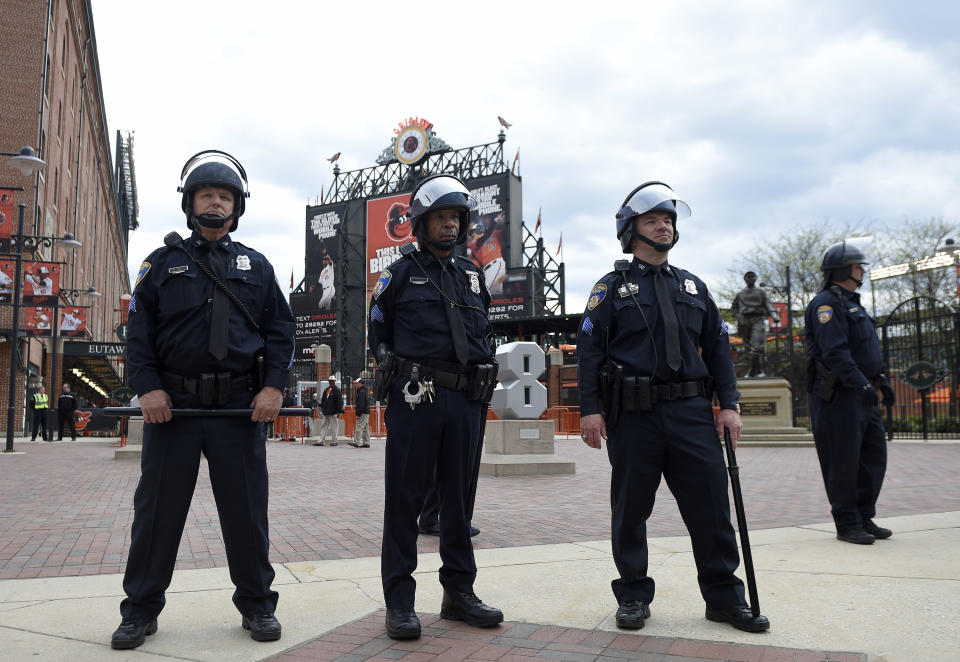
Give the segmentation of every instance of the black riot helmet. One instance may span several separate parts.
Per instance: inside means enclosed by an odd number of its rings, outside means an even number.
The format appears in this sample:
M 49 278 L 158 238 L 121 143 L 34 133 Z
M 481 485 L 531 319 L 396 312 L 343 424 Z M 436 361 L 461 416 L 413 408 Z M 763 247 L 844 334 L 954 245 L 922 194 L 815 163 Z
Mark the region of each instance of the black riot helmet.
M 409 214 L 412 219 L 412 232 L 420 244 L 426 241 L 425 223 L 429 212 L 450 209 L 459 210 L 460 221 L 457 238 L 453 244 L 462 244 L 465 240 L 470 222 L 470 213 L 478 208 L 476 201 L 460 179 L 452 175 L 438 174 L 424 178 L 411 193 Z M 437 247 L 445 250 L 451 250 L 454 245 Z
M 651 181 L 640 185 L 629 194 L 616 214 L 617 236 L 620 240 L 623 253 L 631 253 L 632 239 L 637 238 L 653 247 L 660 252 L 667 252 L 675 245 L 679 237 L 676 227 L 676 219 L 689 217 L 691 213 L 689 206 L 681 200 L 677 199 L 673 191 L 667 184 L 657 181 Z M 650 211 L 664 211 L 671 215 L 675 234 L 670 244 L 654 242 L 634 232 L 634 218 Z
M 824 288 L 832 282 L 842 282 L 852 278 L 852 266 L 856 264 L 864 265 L 869 264 L 863 251 L 856 245 L 845 240 L 842 242 L 836 243 L 828 247 L 824 254 L 820 269 L 824 274 Z M 853 279 L 858 287 L 862 286 L 863 280 Z
M 250 196 L 247 177 L 245 170 L 238 160 L 229 154 L 218 150 L 204 150 L 191 157 L 185 164 L 181 172 L 181 183 L 177 191 L 182 193 L 181 207 L 187 217 L 188 229 L 199 231 L 199 226 L 219 228 L 232 220 L 231 233 L 237 229 L 239 219 L 245 211 L 245 199 Z M 199 189 L 207 186 L 224 188 L 234 193 L 234 212 L 225 218 L 220 218 L 204 214 L 198 217 L 193 214 L 193 195 Z

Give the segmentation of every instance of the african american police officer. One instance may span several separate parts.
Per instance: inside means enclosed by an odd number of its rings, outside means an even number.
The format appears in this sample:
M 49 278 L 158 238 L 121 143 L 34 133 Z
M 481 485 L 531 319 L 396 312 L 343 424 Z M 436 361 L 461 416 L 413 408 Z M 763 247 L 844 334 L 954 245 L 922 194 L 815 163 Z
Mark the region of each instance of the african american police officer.
M 410 215 L 419 250 L 410 243 L 401 248 L 401 257 L 382 272 L 373 291 L 369 313 L 369 345 L 376 350 L 378 362 L 374 398 L 389 398 L 386 413 L 385 503 L 381 567 L 388 635 L 396 640 L 420 637 L 420 622 L 414 610 L 418 528 L 417 521 L 427 492 L 436 480 L 440 504 L 439 524 L 441 567 L 438 575 L 443 588 L 441 618 L 460 620 L 477 627 L 490 627 L 503 621 L 502 612 L 483 603 L 474 592 L 476 568 L 470 534 L 470 514 L 485 412 L 494 385 L 495 365 L 487 339 L 491 331 L 487 316 L 490 299 L 483 276 L 470 260 L 453 255 L 454 247 L 464 242 L 474 200 L 460 180 L 450 175 L 435 175 L 423 180 L 411 194 Z
M 839 541 L 857 544 L 871 544 L 877 539 L 888 539 L 893 532 L 872 522 L 886 467 L 886 446 L 883 424 L 877 401 L 878 390 L 886 407 L 894 404 L 894 393 L 884 374 L 882 353 L 873 322 L 862 305 L 857 289 L 863 285 L 865 256 L 857 246 L 846 241 L 829 246 L 820 267 L 824 275 L 823 286 L 805 309 L 805 328 L 808 363 L 809 404 L 816 447 Z
M 218 510 L 231 578 L 236 587 L 232 599 L 254 641 L 278 640 L 282 629 L 274 614 L 279 595 L 270 588 L 275 575 L 268 558 L 268 484 L 264 424 L 277 416 L 292 361 L 294 320 L 269 263 L 263 255 L 229 238 L 245 208 L 246 173 L 232 156 L 209 149 L 189 159 L 181 175 L 182 207 L 192 234 L 185 242 L 174 232 L 142 264 L 130 302 L 127 353 L 130 384 L 137 393 L 145 421 L 140 480 L 135 493 L 131 544 L 123 584 L 127 596 L 121 603 L 122 622 L 112 637 L 112 648 L 135 648 L 157 630 L 157 618 L 165 603 L 165 592 L 172 578 L 178 547 L 198 475 L 201 454 L 206 457 Z M 171 408 L 253 408 L 251 417 L 173 418 Z M 235 301 L 215 282 L 214 277 L 234 295 Z
M 654 596 L 654 580 L 648 576 L 647 524 L 662 475 L 675 498 L 690 535 L 707 618 L 750 632 L 766 631 L 770 624 L 764 616 L 753 616 L 745 600 L 743 583 L 734 574 L 739 562 L 737 544 L 730 518 L 724 460 L 717 433 L 727 428 L 735 441 L 741 430 L 736 382 L 726 326 L 703 281 L 692 274 L 667 263 L 668 253 L 677 241 L 676 218 L 689 216 L 691 210 L 662 182 L 647 182 L 630 192 L 616 216 L 617 232 L 623 252 L 634 255 L 632 260 L 622 260 L 593 287 L 583 317 L 578 343 L 578 376 L 582 438 L 588 446 L 599 449 L 604 438 L 612 468 L 611 491 L 613 556 L 620 575 L 611 585 L 619 606 L 615 616 L 618 628 L 642 629 Z M 722 408 L 715 429 L 711 401 L 715 390 Z

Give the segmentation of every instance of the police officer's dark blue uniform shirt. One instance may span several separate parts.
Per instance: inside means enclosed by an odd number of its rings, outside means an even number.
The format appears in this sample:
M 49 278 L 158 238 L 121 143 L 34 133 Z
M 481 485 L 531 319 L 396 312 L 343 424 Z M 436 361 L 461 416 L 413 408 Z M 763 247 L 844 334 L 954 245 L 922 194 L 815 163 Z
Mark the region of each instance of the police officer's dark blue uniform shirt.
M 261 332 L 257 334 L 232 301 L 230 307 L 228 352 L 225 361 L 216 361 L 209 353 L 207 340 L 210 334 L 211 301 L 215 285 L 182 250 L 164 246 L 153 252 L 141 266 L 129 307 L 128 338 L 126 347 L 130 385 L 140 394 L 165 387 L 161 375 L 163 371 L 179 375 L 195 375 L 205 372 L 230 372 L 237 375 L 251 373 L 255 354 L 262 348 L 265 356 L 264 385 L 282 389 L 286 387 L 293 351 L 292 337 L 294 325 L 292 314 L 276 280 L 273 268 L 262 254 L 234 241 L 227 235 L 217 242 L 218 250 L 230 260 L 224 282 L 248 309 L 260 326 Z M 210 263 L 207 241 L 195 232 L 182 244 L 192 255 L 209 267 Z
M 721 406 L 731 406 L 740 400 L 731 358 L 727 326 L 702 280 L 689 272 L 664 264 L 663 273 L 673 292 L 674 307 L 681 327 L 680 337 L 681 369 L 675 372 L 667 368 L 663 328 L 654 290 L 653 267 L 634 257 L 625 281 L 617 271 L 608 272 L 592 289 L 583 316 L 578 343 L 580 416 L 600 413 L 599 372 L 606 358 L 606 348 L 609 341 L 610 360 L 622 365 L 626 376 L 651 376 L 656 383 L 712 378 Z

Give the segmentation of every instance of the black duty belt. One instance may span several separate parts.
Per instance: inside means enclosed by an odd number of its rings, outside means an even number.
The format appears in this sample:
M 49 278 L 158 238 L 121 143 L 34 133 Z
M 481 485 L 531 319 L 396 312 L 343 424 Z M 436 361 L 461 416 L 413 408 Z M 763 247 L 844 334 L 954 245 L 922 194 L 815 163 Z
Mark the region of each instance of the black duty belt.
M 622 398 L 623 410 L 627 412 L 646 411 L 651 410 L 653 405 L 659 402 L 671 401 L 701 396 L 711 398 L 713 394 L 713 382 L 711 378 L 655 384 L 650 383 L 649 378 L 625 377 L 622 384 Z
M 419 379 L 432 380 L 436 386 L 440 386 L 451 390 L 464 391 L 468 389 L 473 366 L 463 366 L 456 364 L 429 360 L 407 359 L 399 359 L 399 365 L 396 371 L 396 375 L 409 377 L 412 373 L 413 367 L 418 365 Z
M 209 377 L 190 378 L 164 372 L 161 376 L 164 388 L 192 395 L 202 395 L 204 380 L 213 378 L 214 389 L 222 395 L 224 391 L 228 394 L 238 394 L 252 390 L 252 383 L 250 377 L 246 375 L 238 376 L 233 376 L 229 373 L 211 373 Z

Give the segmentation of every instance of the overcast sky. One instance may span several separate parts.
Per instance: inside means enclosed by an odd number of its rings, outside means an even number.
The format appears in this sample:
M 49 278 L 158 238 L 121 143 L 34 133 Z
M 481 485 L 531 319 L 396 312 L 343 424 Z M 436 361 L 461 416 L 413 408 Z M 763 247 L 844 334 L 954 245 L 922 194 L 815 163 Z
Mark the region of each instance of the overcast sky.
M 569 313 L 581 311 L 591 286 L 620 255 L 612 220 L 625 195 L 640 182 L 665 180 L 692 209 L 669 260 L 716 284 L 730 260 L 764 237 L 773 238 L 792 227 L 826 219 L 838 226 L 861 220 L 890 227 L 906 218 L 960 218 L 960 47 L 956 36 L 960 6 L 953 2 L 835 1 L 503 2 L 180 1 L 92 0 L 109 130 L 134 131 L 141 228 L 130 235 L 132 272 L 171 229 L 187 232 L 176 189 L 183 161 L 201 149 L 218 148 L 237 156 L 248 170 L 252 195 L 235 238 L 267 254 L 286 292 L 292 270 L 298 283 L 303 274 L 305 207 L 333 180 L 329 157 L 339 151 L 343 171 L 370 166 L 389 142 L 397 122 L 411 116 L 428 118 L 444 141 L 458 148 L 496 140 L 499 114 L 513 123 L 504 149 L 510 159 L 520 149 L 524 218 L 531 229 L 542 206 L 544 245 L 554 251 L 562 230 Z

